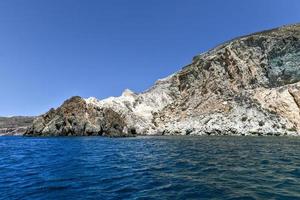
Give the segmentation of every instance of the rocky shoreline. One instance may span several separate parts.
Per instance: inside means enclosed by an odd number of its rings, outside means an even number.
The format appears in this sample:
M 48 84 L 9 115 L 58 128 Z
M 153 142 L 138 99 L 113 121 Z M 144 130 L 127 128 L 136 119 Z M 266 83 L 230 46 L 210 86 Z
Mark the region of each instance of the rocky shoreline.
M 35 117 L 20 116 L 17 116 L 13 117 L 0 117 L 0 136 L 20 136 L 24 134 L 28 128 L 29 127 L 31 126 Z
M 137 94 L 129 90 L 125 90 L 121 96 L 99 100 L 93 97 L 86 99 L 79 97 L 73 97 L 64 102 L 59 108 L 51 110 L 35 119 L 33 123 L 26 131 L 25 136 L 92 136 L 96 135 L 118 137 L 142 135 L 293 135 L 298 136 L 300 132 L 300 24 L 294 24 L 237 38 L 206 52 L 194 57 L 192 63 L 184 67 L 179 71 L 163 79 L 158 80 L 153 87 L 142 93 Z

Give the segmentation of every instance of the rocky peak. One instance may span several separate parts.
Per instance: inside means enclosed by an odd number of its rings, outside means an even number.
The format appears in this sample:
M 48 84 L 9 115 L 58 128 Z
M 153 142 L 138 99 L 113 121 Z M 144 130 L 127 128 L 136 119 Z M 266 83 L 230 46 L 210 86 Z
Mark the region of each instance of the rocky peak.
M 136 96 L 136 94 L 132 91 L 129 89 L 125 89 L 122 94 L 122 96 L 127 97 Z

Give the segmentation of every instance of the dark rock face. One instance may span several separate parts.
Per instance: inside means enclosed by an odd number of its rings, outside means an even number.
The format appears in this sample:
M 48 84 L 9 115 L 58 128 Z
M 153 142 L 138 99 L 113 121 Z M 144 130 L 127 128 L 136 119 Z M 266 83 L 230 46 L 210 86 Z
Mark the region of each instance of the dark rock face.
M 57 109 L 52 109 L 48 112 L 35 120 L 32 126 L 26 131 L 25 135 L 28 136 L 88 136 L 95 135 L 114 136 L 131 136 L 131 133 L 125 133 L 123 130 L 125 126 L 124 121 L 119 114 L 112 110 L 107 108 L 103 109 L 98 109 L 86 104 L 85 100 L 80 97 L 76 96 L 71 98 L 64 102 L 62 106 Z

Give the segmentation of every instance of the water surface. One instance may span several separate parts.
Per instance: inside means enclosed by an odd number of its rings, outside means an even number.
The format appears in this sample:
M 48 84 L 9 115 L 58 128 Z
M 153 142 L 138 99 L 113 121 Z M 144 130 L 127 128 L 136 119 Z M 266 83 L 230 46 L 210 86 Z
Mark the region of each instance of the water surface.
M 44 138 L 0 137 L 0 199 L 130 199 L 300 199 L 300 138 L 296 137 L 186 137 L 148 137 L 126 138 L 80 137 Z

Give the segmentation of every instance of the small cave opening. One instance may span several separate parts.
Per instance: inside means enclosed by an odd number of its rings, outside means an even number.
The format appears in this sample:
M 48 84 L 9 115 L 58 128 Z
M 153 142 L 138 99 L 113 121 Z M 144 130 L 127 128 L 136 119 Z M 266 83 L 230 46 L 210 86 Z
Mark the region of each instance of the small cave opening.
M 129 131 L 130 134 L 135 135 L 137 134 L 136 129 L 134 128 L 130 128 Z

